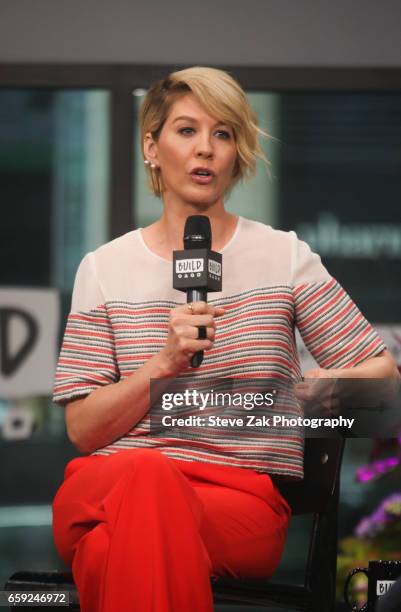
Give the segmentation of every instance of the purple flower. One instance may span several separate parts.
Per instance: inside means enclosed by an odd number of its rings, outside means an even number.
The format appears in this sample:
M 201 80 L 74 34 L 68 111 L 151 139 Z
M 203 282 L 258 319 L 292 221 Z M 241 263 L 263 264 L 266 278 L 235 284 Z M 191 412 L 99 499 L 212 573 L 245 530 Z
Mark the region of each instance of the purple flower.
M 367 465 L 368 466 L 361 466 L 361 467 L 357 469 L 356 479 L 360 482 L 367 482 L 373 479 L 374 477 L 374 472 L 371 466 Z
M 383 508 L 388 515 L 392 517 L 401 517 L 401 493 L 396 493 L 391 495 L 383 501 Z
M 400 464 L 400 457 L 387 457 L 387 458 L 375 461 L 370 464 L 360 467 L 357 471 L 356 478 L 358 482 L 368 482 L 390 471 L 396 467 Z
M 362 538 L 372 537 L 371 526 L 371 522 L 369 517 L 364 517 L 358 524 L 355 529 L 354 532 L 357 537 Z
M 380 532 L 384 530 L 386 526 L 400 520 L 401 514 L 401 492 L 396 492 L 384 499 L 370 516 L 362 518 L 354 530 L 355 536 L 362 538 L 369 538 L 373 537 Z
M 371 522 L 379 527 L 380 527 L 384 525 L 388 522 L 387 518 L 388 520 L 387 514 L 382 504 L 375 510 L 377 511 L 373 512 L 370 518 Z

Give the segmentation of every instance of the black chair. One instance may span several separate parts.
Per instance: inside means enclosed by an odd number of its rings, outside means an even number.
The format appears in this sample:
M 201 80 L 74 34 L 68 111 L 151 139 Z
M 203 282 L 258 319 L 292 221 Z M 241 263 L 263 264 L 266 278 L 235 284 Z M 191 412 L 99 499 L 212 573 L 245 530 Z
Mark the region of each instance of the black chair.
M 278 486 L 292 508 L 294 515 L 313 514 L 313 523 L 303 585 L 276 584 L 263 579 L 247 579 L 213 578 L 212 585 L 215 604 L 247 605 L 263 607 L 267 610 L 273 608 L 293 609 L 306 612 L 333 612 L 335 605 L 337 546 L 337 524 L 340 470 L 344 447 L 344 439 L 340 437 L 333 438 L 308 438 L 305 442 L 305 479 L 300 482 L 281 482 Z M 5 585 L 4 590 L 55 591 L 68 591 L 70 595 L 70 609 L 79 610 L 79 597 L 70 572 L 48 571 L 19 571 L 11 576 Z M 46 607 L 47 612 L 52 608 Z
M 214 602 L 219 603 L 260 606 L 267 610 L 273 608 L 280 608 L 311 612 L 333 612 L 335 607 L 337 550 L 337 528 L 340 478 L 340 471 L 344 447 L 344 438 L 307 438 L 305 443 L 304 478 L 301 482 L 281 483 L 278 488 L 291 506 L 294 515 L 313 514 L 313 520 L 308 555 L 304 575 L 303 585 L 277 584 L 266 580 L 218 578 L 213 584 Z

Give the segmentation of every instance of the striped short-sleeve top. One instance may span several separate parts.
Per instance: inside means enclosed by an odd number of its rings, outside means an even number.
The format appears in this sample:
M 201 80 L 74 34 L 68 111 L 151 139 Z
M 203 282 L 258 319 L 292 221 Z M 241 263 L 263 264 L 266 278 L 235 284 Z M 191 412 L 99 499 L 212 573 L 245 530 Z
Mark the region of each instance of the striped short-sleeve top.
M 341 286 L 327 271 L 316 254 L 292 232 L 283 232 L 266 225 L 239 217 L 235 233 L 223 250 L 223 291 L 209 295 L 209 303 L 225 306 L 226 313 L 216 320 L 216 337 L 213 349 L 206 351 L 202 365 L 196 370 L 191 370 L 191 377 L 260 377 L 297 381 L 301 376 L 293 328 L 297 326 L 307 347 L 322 368 L 349 368 L 381 352 L 386 346 Z M 153 253 L 144 242 L 139 228 L 106 244 L 85 256 L 77 272 L 71 306 L 55 377 L 54 400 L 61 405 L 87 395 L 100 386 L 114 383 L 129 376 L 164 346 L 170 309 L 185 302 L 185 294 L 172 288 L 172 263 Z M 148 414 L 120 439 L 92 453 L 106 455 L 132 448 L 155 448 L 173 458 L 247 468 L 280 476 L 303 478 L 303 440 L 300 434 L 272 436 L 267 433 L 263 440 L 253 440 L 251 435 L 237 444 L 235 437 L 226 432 L 205 440 L 152 436 Z

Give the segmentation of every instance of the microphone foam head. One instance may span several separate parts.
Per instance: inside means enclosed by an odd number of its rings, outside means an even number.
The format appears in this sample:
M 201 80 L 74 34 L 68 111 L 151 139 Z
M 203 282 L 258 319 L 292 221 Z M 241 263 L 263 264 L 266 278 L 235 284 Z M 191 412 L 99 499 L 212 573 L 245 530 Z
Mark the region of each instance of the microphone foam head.
M 210 249 L 212 240 L 210 220 L 206 215 L 192 215 L 187 218 L 184 230 L 184 249 L 190 249 L 205 248 Z

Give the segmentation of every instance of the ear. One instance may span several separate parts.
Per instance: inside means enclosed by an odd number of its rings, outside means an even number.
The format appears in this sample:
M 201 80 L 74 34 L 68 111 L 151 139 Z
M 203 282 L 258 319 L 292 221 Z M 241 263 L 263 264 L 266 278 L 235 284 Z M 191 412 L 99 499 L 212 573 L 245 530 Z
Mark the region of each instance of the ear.
M 149 132 L 147 132 L 144 138 L 143 149 L 144 153 L 144 157 L 151 162 L 156 163 L 158 162 L 158 157 L 157 142 L 153 138 L 152 134 Z

